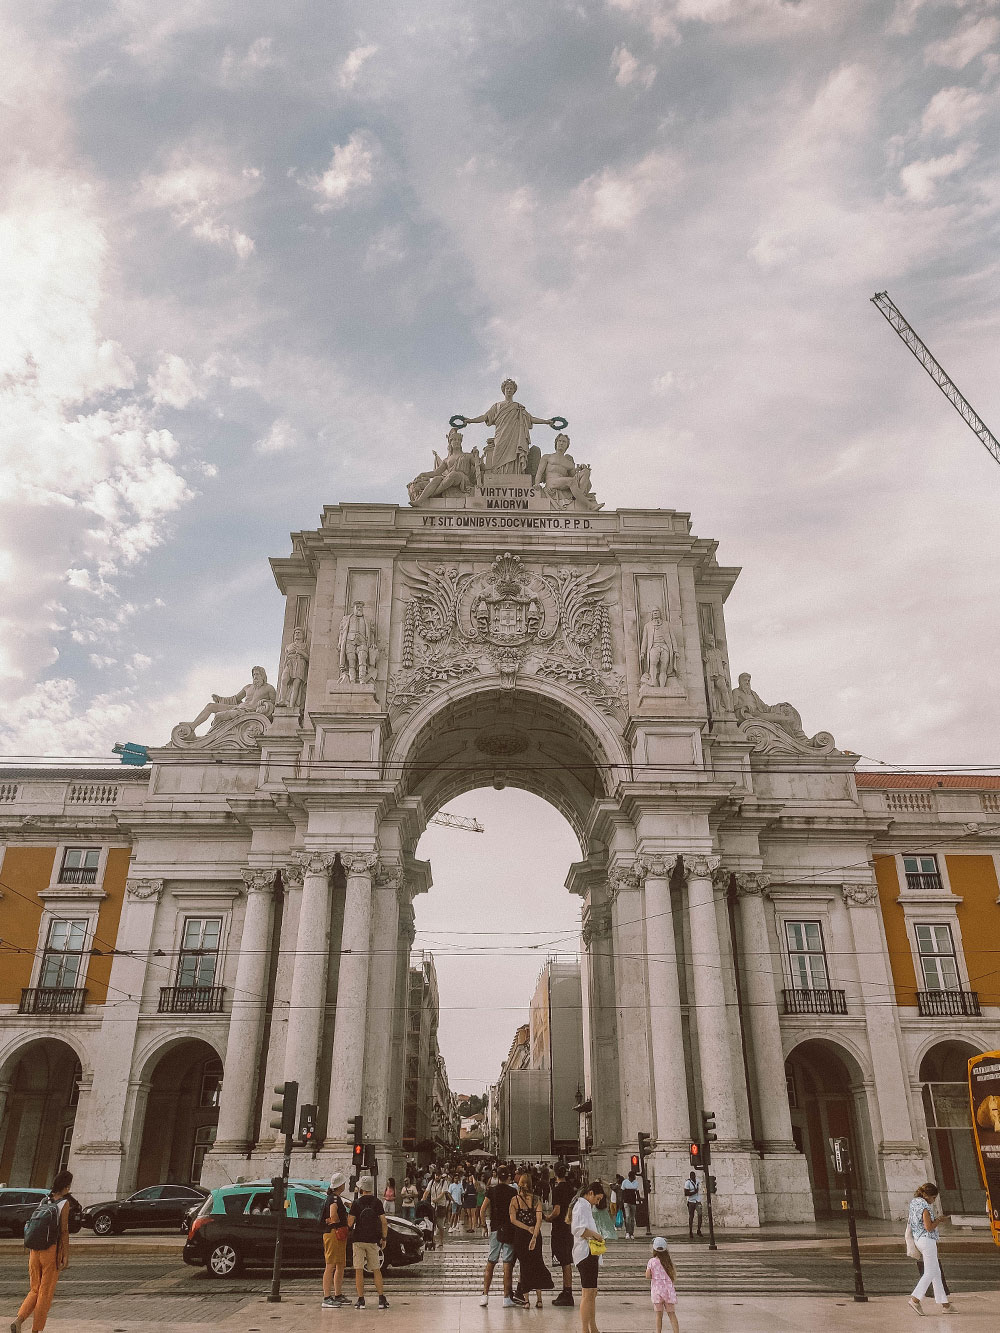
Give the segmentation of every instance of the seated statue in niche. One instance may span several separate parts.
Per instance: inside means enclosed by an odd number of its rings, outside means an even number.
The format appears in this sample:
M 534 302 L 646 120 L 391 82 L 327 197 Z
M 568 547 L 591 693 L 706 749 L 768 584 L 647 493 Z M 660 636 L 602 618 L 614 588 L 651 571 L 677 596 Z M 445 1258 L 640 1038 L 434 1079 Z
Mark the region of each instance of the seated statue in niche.
M 457 490 L 459 494 L 466 494 L 482 482 L 482 461 L 477 448 L 466 454 L 462 448 L 463 434 L 456 428 L 452 428 L 447 435 L 447 454 L 443 460 L 434 450 L 435 467 L 430 471 L 421 474 L 408 485 L 408 493 L 411 505 L 416 506 L 428 500 Z
M 225 724 L 252 716 L 260 716 L 268 720 L 272 719 L 276 700 L 276 691 L 267 681 L 266 673 L 263 667 L 255 666 L 252 670 L 252 681 L 232 696 L 212 695 L 212 700 L 189 725 L 192 732 L 208 718 L 212 718 L 210 732 Z
M 590 465 L 577 465 L 568 451 L 570 442 L 568 434 L 559 433 L 554 442 L 554 452 L 542 456 L 534 476 L 534 486 L 544 488 L 544 493 L 555 509 L 565 509 L 576 505 L 585 510 L 596 511 L 603 507 L 592 491 Z
M 279 674 L 277 690 L 277 701 L 279 705 L 301 712 L 304 704 L 309 658 L 306 646 L 306 636 L 303 628 L 297 626 L 293 631 L 292 637 L 286 649 Z
M 669 620 L 665 620 L 660 607 L 654 607 L 643 628 L 640 643 L 640 666 L 642 683 L 661 688 L 666 687 L 671 676 L 677 675 L 677 644 Z

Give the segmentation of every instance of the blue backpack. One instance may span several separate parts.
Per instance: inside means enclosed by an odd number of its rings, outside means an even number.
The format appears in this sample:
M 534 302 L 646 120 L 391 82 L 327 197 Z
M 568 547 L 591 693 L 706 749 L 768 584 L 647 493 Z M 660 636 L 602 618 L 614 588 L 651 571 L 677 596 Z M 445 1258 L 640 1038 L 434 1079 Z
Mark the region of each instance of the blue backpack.
M 30 1250 L 45 1250 L 56 1244 L 59 1238 L 59 1210 L 57 1202 L 49 1195 L 40 1202 L 24 1226 L 24 1246 Z

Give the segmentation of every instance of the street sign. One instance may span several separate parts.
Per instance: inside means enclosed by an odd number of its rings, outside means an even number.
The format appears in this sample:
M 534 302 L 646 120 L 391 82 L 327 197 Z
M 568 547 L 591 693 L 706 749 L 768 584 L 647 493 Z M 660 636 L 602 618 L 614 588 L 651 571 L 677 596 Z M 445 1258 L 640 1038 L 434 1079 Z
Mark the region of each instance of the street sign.
M 996 1051 L 977 1055 L 969 1060 L 968 1071 L 971 1116 L 980 1168 L 987 1195 L 987 1210 L 994 1242 L 1000 1246 L 1000 1052 Z
M 831 1154 L 835 1172 L 839 1175 L 845 1175 L 850 1168 L 850 1158 L 848 1141 L 846 1137 L 830 1137 Z

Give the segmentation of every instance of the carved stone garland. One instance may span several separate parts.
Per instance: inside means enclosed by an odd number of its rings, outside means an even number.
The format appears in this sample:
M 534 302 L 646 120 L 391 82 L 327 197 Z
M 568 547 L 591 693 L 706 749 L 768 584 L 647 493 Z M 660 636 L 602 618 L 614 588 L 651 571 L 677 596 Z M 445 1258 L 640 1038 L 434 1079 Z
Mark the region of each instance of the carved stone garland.
M 164 883 L 163 879 L 145 878 L 127 879 L 126 886 L 126 894 L 130 898 L 142 901 L 153 899 L 158 901 L 162 894 Z
M 615 667 L 610 614 L 605 598 L 615 574 L 598 566 L 567 569 L 551 574 L 525 566 L 516 554 L 498 555 L 486 570 L 461 572 L 455 567 L 417 565 L 405 575 L 414 595 L 405 606 L 400 670 L 389 682 L 389 706 L 395 716 L 407 712 L 426 694 L 454 680 L 473 675 L 499 675 L 503 688 L 514 688 L 519 672 L 560 681 L 589 696 L 605 713 L 625 713 L 625 681 Z
M 842 886 L 842 894 L 844 899 L 849 905 L 858 906 L 868 906 L 874 903 L 878 897 L 877 885 L 871 881 L 859 881 L 855 882 L 845 882 Z

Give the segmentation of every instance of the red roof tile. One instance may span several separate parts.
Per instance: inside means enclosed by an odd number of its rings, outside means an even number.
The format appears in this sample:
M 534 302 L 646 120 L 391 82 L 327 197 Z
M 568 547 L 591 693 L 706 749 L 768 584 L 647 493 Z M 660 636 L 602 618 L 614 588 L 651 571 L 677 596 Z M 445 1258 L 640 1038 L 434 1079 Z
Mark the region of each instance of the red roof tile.
M 984 790 L 1000 789 L 1000 774 L 991 775 L 979 774 L 946 774 L 855 772 L 858 787 L 895 789 L 916 788 L 942 788 Z

